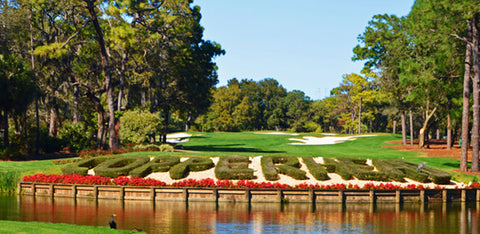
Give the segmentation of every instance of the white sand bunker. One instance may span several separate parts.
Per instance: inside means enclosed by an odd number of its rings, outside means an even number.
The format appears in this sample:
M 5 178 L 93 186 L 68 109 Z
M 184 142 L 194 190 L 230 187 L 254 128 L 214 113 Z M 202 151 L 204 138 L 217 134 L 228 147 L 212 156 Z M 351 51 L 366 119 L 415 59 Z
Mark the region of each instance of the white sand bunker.
M 286 135 L 297 136 L 300 135 L 296 133 L 292 133 L 276 132 L 257 132 L 254 134 L 260 134 L 275 135 Z
M 187 139 L 192 136 L 191 134 L 183 133 L 176 133 L 172 134 L 168 134 L 167 137 L 167 143 L 169 143 L 173 144 L 186 142 L 190 139 Z
M 301 139 L 297 138 L 289 138 L 289 140 L 294 141 L 298 141 L 300 142 L 290 143 L 292 145 L 330 145 L 340 143 L 347 141 L 351 141 L 354 140 L 359 137 L 372 137 L 377 135 L 358 135 L 356 136 L 336 137 L 329 136 L 327 137 L 316 137 L 306 136 Z

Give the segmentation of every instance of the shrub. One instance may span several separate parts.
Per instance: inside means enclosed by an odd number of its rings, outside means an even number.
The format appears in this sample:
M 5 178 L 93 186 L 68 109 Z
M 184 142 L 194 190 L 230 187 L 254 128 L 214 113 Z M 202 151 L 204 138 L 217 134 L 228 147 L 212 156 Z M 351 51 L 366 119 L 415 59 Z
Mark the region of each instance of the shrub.
M 83 175 L 87 175 L 89 170 L 95 167 L 101 163 L 105 161 L 114 158 L 111 156 L 106 156 L 104 157 L 99 157 L 91 158 L 74 163 L 61 168 L 62 173 L 65 174 L 70 175 L 74 174 Z
M 209 169 L 215 166 L 214 165 L 213 161 L 209 158 L 193 157 L 185 161 L 175 165 L 169 170 L 170 177 L 173 179 L 180 179 L 186 176 L 191 171 L 201 171 Z
M 130 142 L 136 144 L 140 144 L 148 141 L 149 136 L 161 131 L 162 127 L 162 119 L 158 115 L 148 112 L 130 111 L 126 111 L 120 118 L 121 127 L 120 130 L 120 136 L 123 141 Z
M 326 163 L 327 171 L 332 173 L 334 172 L 338 174 L 345 180 L 349 180 L 353 178 L 352 172 L 346 168 L 344 167 L 338 162 L 333 159 L 329 158 L 324 158 L 324 162 Z
M 450 174 L 440 170 L 435 169 L 428 167 L 424 167 L 423 170 L 425 170 L 428 174 L 429 172 L 429 179 L 436 184 L 449 184 L 452 176 Z
M 366 160 L 364 159 L 356 159 L 343 158 L 339 159 L 336 159 L 340 162 L 339 166 L 344 168 L 349 171 L 352 175 L 361 180 L 365 180 L 386 181 L 390 181 L 390 180 L 389 176 L 382 172 L 373 171 L 373 167 L 366 164 Z
M 272 156 L 263 156 L 261 159 L 261 166 L 263 174 L 265 178 L 266 179 L 272 181 L 278 180 L 279 178 L 278 173 L 276 169 L 272 158 L 270 157 Z
M 403 172 L 397 169 L 391 165 L 387 163 L 384 162 L 384 160 L 378 159 L 372 159 L 372 164 L 376 167 L 379 172 L 382 172 L 388 175 L 392 180 L 400 182 L 405 182 L 405 178 L 404 180 L 405 175 Z
M 146 164 L 130 171 L 129 175 L 136 177 L 144 177 L 154 172 L 165 172 L 169 170 L 173 166 L 179 163 L 180 163 L 180 158 L 176 156 L 158 156 Z
M 82 159 L 86 159 L 101 156 L 108 155 L 112 155 L 126 153 L 130 152 L 126 149 L 110 150 L 94 149 L 90 149 L 92 150 L 82 150 L 79 154 L 79 155 Z
M 111 177 L 126 176 L 132 170 L 150 161 L 148 156 L 137 156 L 127 157 L 119 156 L 121 157 L 116 157 L 112 159 L 107 160 L 98 165 L 94 168 L 95 174 L 100 176 Z
M 174 152 L 174 147 L 168 144 L 154 145 L 156 144 L 149 144 L 145 145 L 136 145 L 133 147 L 134 149 L 143 150 L 148 150 L 153 149 L 151 148 L 158 150 L 156 151 L 165 152 Z
M 406 177 L 419 182 L 425 183 L 429 182 L 428 176 L 429 175 L 421 171 L 417 172 L 416 170 L 417 166 L 416 164 L 396 159 L 390 159 L 388 160 L 384 160 L 385 163 L 389 164 L 394 167 L 398 170 L 404 172 L 405 176 Z
M 303 157 L 302 159 L 308 169 L 315 179 L 320 180 L 329 180 L 330 178 L 327 171 L 323 165 L 316 163 L 313 157 Z
M 86 127 L 83 123 L 79 122 L 80 123 L 74 123 L 70 121 L 66 121 L 60 129 L 58 134 L 59 138 L 63 140 L 68 147 L 70 152 L 79 152 L 84 149 L 93 147 L 95 144 L 93 136 L 95 134 L 93 130 Z
M 71 158 L 69 159 L 60 159 L 54 160 L 51 162 L 55 165 L 62 165 L 72 163 L 78 162 L 82 160 L 83 159 L 75 158 Z
M 9 171 L 11 172 L 0 172 L 0 193 L 9 193 L 13 194 L 16 190 L 18 181 L 20 180 L 20 173 L 13 171 Z
M 278 180 L 278 173 L 284 174 L 289 176 L 298 180 L 303 180 L 308 178 L 305 171 L 298 169 L 300 168 L 300 164 L 297 157 L 285 156 L 265 156 L 261 158 L 262 168 L 265 178 L 268 180 Z M 265 169 L 268 169 L 267 173 L 265 173 Z M 273 166 L 273 171 L 272 169 Z
M 254 170 L 247 167 L 250 163 L 248 156 L 227 156 L 225 157 L 221 157 L 218 163 L 215 168 L 215 176 L 219 179 L 254 179 Z

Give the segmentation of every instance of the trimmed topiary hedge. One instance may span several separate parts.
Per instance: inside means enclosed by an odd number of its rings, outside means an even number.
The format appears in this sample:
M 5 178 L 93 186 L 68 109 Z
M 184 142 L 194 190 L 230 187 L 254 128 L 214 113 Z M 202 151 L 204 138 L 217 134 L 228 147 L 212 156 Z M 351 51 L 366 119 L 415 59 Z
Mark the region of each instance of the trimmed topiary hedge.
M 405 176 L 405 174 L 404 173 L 393 166 L 391 164 L 385 163 L 385 160 L 377 159 L 372 159 L 372 163 L 378 171 L 384 173 L 388 175 L 388 177 L 395 181 L 400 182 L 406 182 L 404 178 Z
M 103 162 L 94 168 L 95 174 L 100 176 L 111 177 L 126 176 L 132 170 L 150 161 L 149 157 L 145 156 L 125 157 L 120 156 L 113 159 L 108 160 Z
M 353 178 L 353 175 L 348 168 L 343 167 L 340 163 L 331 158 L 323 158 L 328 172 L 332 173 L 334 172 L 338 174 L 345 180 L 349 180 Z
M 405 177 L 406 177 L 419 182 L 426 183 L 430 181 L 428 178 L 428 174 L 425 173 L 421 171 L 416 171 L 417 166 L 416 164 L 397 159 L 390 159 L 388 160 L 383 160 L 385 163 L 390 165 L 400 171 L 404 173 Z
M 144 177 L 150 174 L 150 173 L 159 172 L 165 172 L 169 171 L 171 167 L 175 165 L 180 163 L 180 158 L 177 156 L 158 156 L 146 164 L 134 169 L 128 174 L 135 177 Z
M 261 160 L 262 168 L 264 175 L 267 180 L 279 180 L 278 173 L 287 175 L 295 179 L 299 180 L 303 180 L 308 179 L 305 171 L 298 169 L 300 168 L 300 164 L 297 157 L 287 156 L 264 156 Z
M 341 167 L 343 167 L 359 180 L 364 180 L 387 181 L 391 181 L 391 180 L 388 175 L 382 172 L 376 171 L 374 171 L 374 167 L 370 166 L 366 164 L 366 159 L 357 159 L 345 158 L 336 159 L 339 161 Z
M 69 158 L 65 159 L 60 159 L 54 160 L 51 162 L 55 165 L 62 165 L 72 163 L 79 162 L 83 159 L 79 158 Z
M 62 174 L 73 175 L 71 174 L 87 175 L 89 170 L 95 167 L 105 161 L 111 159 L 115 158 L 116 157 L 108 156 L 102 156 L 104 157 L 99 157 L 91 158 L 74 163 L 61 168 Z
M 320 180 L 329 180 L 330 178 L 327 171 L 323 165 L 316 162 L 313 157 L 303 157 L 302 159 L 309 171 L 313 176 L 315 179 Z
M 275 167 L 273 160 L 270 156 L 263 156 L 261 159 L 261 166 L 263 174 L 266 180 L 273 181 L 278 180 L 279 178 L 278 173 Z
M 209 158 L 193 157 L 185 161 L 175 165 L 174 166 L 170 168 L 169 173 L 171 178 L 174 179 L 180 179 L 186 177 L 190 171 L 201 171 L 209 169 L 215 166 L 214 165 L 213 161 Z
M 427 172 L 429 174 L 429 178 L 433 183 L 438 184 L 449 184 L 451 179 L 451 175 L 443 171 L 435 169 L 428 167 L 424 167 L 422 170 Z
M 218 163 L 215 167 L 215 176 L 219 179 L 255 179 L 254 173 L 254 169 L 248 168 L 250 161 L 248 156 L 227 156 L 225 157 L 221 157 Z

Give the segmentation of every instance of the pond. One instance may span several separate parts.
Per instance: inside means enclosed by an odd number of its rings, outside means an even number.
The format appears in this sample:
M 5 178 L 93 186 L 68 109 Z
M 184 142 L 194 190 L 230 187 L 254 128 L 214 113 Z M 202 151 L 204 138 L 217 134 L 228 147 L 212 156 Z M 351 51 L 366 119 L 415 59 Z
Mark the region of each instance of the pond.
M 320 233 L 464 233 L 479 233 L 480 203 L 464 203 L 388 204 L 330 204 L 320 203 L 315 205 L 307 204 L 254 203 L 250 205 L 241 203 L 192 202 L 187 204 L 183 202 L 167 202 L 104 200 L 97 201 L 86 199 L 58 198 L 23 196 L 0 196 L 0 220 L 33 221 L 99 226 L 107 226 L 111 215 L 115 213 L 118 228 L 130 230 L 136 228 L 152 233 L 231 233 L 234 229 L 235 233 Z

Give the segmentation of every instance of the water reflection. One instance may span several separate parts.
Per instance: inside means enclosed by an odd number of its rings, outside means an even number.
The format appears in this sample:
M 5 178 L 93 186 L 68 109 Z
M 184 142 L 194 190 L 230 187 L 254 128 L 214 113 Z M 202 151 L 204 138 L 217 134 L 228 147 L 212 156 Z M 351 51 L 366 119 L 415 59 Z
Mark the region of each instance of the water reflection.
M 24 197 L 0 197 L 0 219 L 13 220 L 79 224 L 82 225 L 107 226 L 110 214 L 117 213 L 117 221 L 119 229 L 128 229 L 139 228 L 151 233 L 231 233 L 233 230 L 238 233 L 268 233 L 285 232 L 289 233 L 298 232 L 307 233 L 311 232 L 336 233 L 342 232 L 369 233 L 478 233 L 480 203 L 458 203 L 400 204 L 349 204 L 345 205 L 337 204 L 290 204 L 258 203 L 250 205 L 242 203 L 227 203 L 193 202 L 188 204 L 181 202 L 159 202 L 143 201 L 95 200 L 64 198 L 55 198 L 23 196 Z

